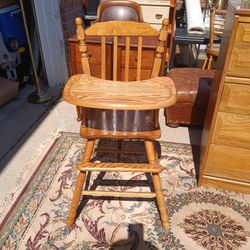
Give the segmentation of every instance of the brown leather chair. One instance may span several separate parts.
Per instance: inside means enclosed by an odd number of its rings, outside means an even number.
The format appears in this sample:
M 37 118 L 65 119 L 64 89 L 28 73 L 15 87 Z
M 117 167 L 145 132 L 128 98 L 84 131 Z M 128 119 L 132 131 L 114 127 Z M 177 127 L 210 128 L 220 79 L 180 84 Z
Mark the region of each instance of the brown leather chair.
M 96 21 L 99 22 L 113 21 L 115 20 L 124 21 L 128 21 L 143 22 L 143 17 L 141 7 L 138 3 L 132 1 L 126 0 L 104 0 L 106 1 L 101 1 L 101 2 L 98 7 L 97 13 L 97 17 Z

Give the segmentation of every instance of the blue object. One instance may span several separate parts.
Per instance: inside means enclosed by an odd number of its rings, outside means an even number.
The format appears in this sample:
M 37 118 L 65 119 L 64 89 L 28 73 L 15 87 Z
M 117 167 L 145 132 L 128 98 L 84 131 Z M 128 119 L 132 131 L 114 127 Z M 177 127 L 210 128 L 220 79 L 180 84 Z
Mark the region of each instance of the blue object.
M 19 6 L 19 5 L 16 4 L 0 9 L 0 31 L 3 37 L 4 43 L 7 45 L 10 39 L 16 39 L 18 42 L 19 47 L 23 46 L 26 42 L 26 37 L 24 27 L 21 10 Z

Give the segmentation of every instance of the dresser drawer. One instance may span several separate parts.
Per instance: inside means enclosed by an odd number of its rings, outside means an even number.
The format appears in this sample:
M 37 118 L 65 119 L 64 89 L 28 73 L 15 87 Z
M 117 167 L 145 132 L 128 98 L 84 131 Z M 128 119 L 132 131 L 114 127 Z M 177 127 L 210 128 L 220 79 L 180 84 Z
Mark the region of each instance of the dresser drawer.
M 230 113 L 219 112 L 218 114 L 216 123 L 214 133 L 212 140 L 213 143 L 217 144 L 221 144 L 243 148 L 250 149 L 250 116 L 238 114 Z
M 222 98 L 220 105 L 220 111 L 232 112 L 242 114 L 250 115 L 250 85 L 246 84 L 247 85 L 241 84 L 236 84 L 226 83 L 224 87 Z
M 228 68 L 228 72 L 227 75 L 231 76 L 250 77 L 250 27 L 250 23 L 240 23 L 239 22 L 234 44 L 232 51 Z
M 154 57 L 154 50 L 150 49 L 152 50 L 143 49 L 145 50 L 142 50 L 142 58 L 141 67 L 142 69 L 146 69 L 151 70 L 153 65 Z M 137 67 L 137 56 L 138 52 L 137 49 L 133 49 L 135 50 L 130 50 L 129 63 L 129 67 L 132 68 L 136 69 Z M 121 54 L 121 64 L 125 69 L 125 53 L 126 53 L 125 49 L 122 49 Z
M 151 74 L 151 70 L 146 69 L 142 69 L 141 72 L 141 80 L 151 79 L 150 78 Z M 137 74 L 137 70 L 133 68 L 130 68 L 129 73 L 129 81 L 136 81 Z M 122 68 L 121 71 L 121 77 L 123 78 L 119 79 L 120 80 L 124 81 L 125 79 L 125 68 Z
M 208 158 L 207 165 L 205 171 L 205 175 L 223 178 L 230 180 L 241 181 L 246 183 L 250 183 L 250 150 L 241 149 L 223 146 L 217 145 L 212 144 L 210 148 Z
M 169 12 L 170 8 L 166 6 L 157 6 L 141 5 L 143 14 L 143 18 L 145 22 L 147 22 L 151 24 L 161 24 L 163 19 L 165 18 L 169 18 Z
M 92 64 L 101 64 L 101 49 L 100 44 L 87 44 L 87 48 L 89 56 L 89 59 Z M 76 61 L 79 63 L 81 63 L 81 54 L 79 50 L 79 46 L 77 44 L 76 49 Z
M 101 78 L 101 49 L 100 44 L 97 44 L 91 43 L 87 45 L 88 52 L 89 54 L 90 70 L 92 75 L 96 77 Z M 81 54 L 79 50 L 79 46 L 77 45 L 74 47 L 75 51 L 75 55 L 74 70 L 73 74 L 79 74 L 83 73 L 82 69 L 81 58 Z M 107 59 L 106 68 L 106 79 L 111 79 L 111 58 L 112 48 L 109 44 L 106 47 L 106 55 Z

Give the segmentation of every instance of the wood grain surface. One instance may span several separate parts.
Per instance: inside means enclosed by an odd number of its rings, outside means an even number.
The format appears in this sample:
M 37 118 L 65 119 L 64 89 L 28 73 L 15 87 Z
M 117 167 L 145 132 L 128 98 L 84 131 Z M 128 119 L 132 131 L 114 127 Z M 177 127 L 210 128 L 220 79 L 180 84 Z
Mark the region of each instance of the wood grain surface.
M 162 170 L 162 166 L 159 164 L 150 164 L 122 163 L 114 163 L 106 162 L 98 163 L 88 162 L 86 163 L 78 163 L 77 167 L 79 171 L 87 171 L 116 172 L 139 172 L 156 173 L 160 173 Z
M 176 101 L 176 90 L 173 81 L 167 77 L 158 77 L 146 80 L 131 82 L 126 82 L 105 80 L 82 74 L 71 76 L 64 89 L 63 94 L 65 101 L 75 105 L 89 108 L 123 110 L 147 110 L 164 108 L 174 104 Z
M 249 78 L 250 76 L 250 55 L 249 57 L 250 49 L 250 31 L 249 26 L 250 24 L 249 19 L 247 23 L 239 23 L 236 35 L 235 40 L 234 46 L 231 55 L 231 57 L 228 70 L 228 75 L 233 76 L 245 77 Z
M 212 186 L 218 188 L 233 190 L 237 192 L 241 192 L 250 193 L 250 138 L 249 134 L 250 124 L 250 85 L 249 74 L 250 65 L 249 61 L 250 43 L 250 9 L 246 9 L 241 5 L 241 1 L 229 1 L 225 25 L 220 52 L 217 63 L 216 71 L 210 96 L 202 137 L 199 181 L 199 185 Z
M 211 144 L 210 150 L 207 164 L 209 164 L 205 170 L 205 175 L 228 179 L 229 180 L 242 181 L 240 182 L 250 183 L 249 177 L 250 175 L 250 150 L 235 148 L 226 146 Z
M 232 112 L 242 114 L 250 115 L 250 90 L 249 85 L 237 84 L 232 84 L 226 83 L 224 88 L 220 106 L 220 110 L 223 111 L 228 112 Z
M 156 36 L 159 34 L 158 31 L 153 28 L 147 23 L 143 23 L 128 21 L 109 21 L 107 22 L 101 22 L 93 24 L 93 25 L 86 29 L 85 34 L 88 36 L 137 36 L 135 37 L 142 36 Z M 126 25 L 123 24 L 126 22 Z
M 233 113 L 219 112 L 218 115 L 214 133 L 213 138 L 213 143 L 220 144 L 242 148 L 244 148 L 249 149 L 250 147 L 250 116 L 246 115 L 237 114 Z

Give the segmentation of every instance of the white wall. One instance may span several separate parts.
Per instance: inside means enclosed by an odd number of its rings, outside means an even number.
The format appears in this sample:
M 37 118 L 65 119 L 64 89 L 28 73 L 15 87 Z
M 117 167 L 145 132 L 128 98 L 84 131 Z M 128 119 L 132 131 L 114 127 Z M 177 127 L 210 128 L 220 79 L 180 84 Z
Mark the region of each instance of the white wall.
M 64 85 L 68 78 L 68 74 L 66 60 L 64 42 L 63 33 L 61 23 L 59 4 L 59 0 L 33 0 L 36 19 L 42 50 L 44 63 L 49 86 Z

